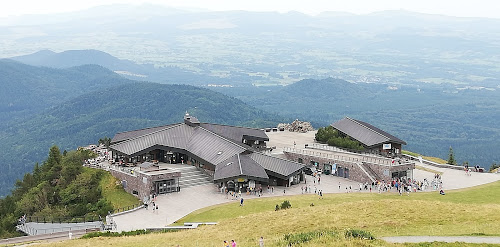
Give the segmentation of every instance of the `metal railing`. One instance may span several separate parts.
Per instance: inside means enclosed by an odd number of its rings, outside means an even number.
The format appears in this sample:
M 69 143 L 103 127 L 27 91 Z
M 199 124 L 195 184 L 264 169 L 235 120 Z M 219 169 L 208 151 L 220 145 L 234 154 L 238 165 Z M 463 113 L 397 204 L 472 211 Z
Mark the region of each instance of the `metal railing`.
M 144 204 L 142 203 L 137 203 L 139 204 L 135 204 L 120 208 L 112 210 L 113 211 L 108 211 L 108 215 L 111 215 L 124 212 L 135 209 L 140 207 L 144 207 Z
M 90 215 L 92 216 L 71 217 L 61 217 L 39 216 L 27 216 L 25 222 L 27 223 L 31 222 L 38 223 L 82 223 L 100 221 L 102 220 L 101 216 L 97 215 Z
M 372 155 L 365 155 L 349 153 L 346 151 L 339 151 L 335 150 L 335 147 L 331 147 L 323 145 L 313 144 L 311 146 L 307 146 L 309 150 L 305 149 L 300 149 L 285 147 L 283 149 L 284 152 L 288 152 L 295 153 L 324 158 L 336 160 L 346 162 L 363 162 L 389 166 L 394 166 L 411 164 L 411 162 L 402 162 L 387 158 L 379 157 Z M 341 153 L 339 154 L 329 153 L 325 152 L 313 151 L 317 149 L 328 151 L 335 152 Z M 355 155 L 357 157 L 350 157 Z

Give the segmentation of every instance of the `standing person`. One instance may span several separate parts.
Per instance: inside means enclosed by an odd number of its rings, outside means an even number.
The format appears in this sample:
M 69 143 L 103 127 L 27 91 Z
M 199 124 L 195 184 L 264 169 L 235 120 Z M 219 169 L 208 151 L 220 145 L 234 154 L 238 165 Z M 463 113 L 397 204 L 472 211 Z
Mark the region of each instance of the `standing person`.
M 237 245 L 235 241 L 233 240 L 231 240 L 231 247 L 236 247 Z
M 230 247 L 229 243 L 227 242 L 229 241 L 224 240 L 224 247 Z
M 339 191 L 341 188 L 341 182 L 339 180 L 338 185 Z
M 241 206 L 243 206 L 244 200 L 241 196 L 240 205 Z
M 318 184 L 320 184 L 321 178 L 322 177 L 318 176 Z
M 259 240 L 259 247 L 264 247 L 264 240 L 262 235 Z

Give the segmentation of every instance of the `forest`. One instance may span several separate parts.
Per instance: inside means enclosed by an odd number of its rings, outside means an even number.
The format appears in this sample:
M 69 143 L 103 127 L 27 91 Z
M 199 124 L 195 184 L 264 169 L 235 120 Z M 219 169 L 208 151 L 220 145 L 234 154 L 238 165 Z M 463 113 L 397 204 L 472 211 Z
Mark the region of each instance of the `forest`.
M 105 217 L 109 211 L 113 210 L 111 203 L 104 198 L 100 188 L 99 183 L 105 171 L 87 168 L 82 167 L 82 161 L 96 155 L 91 151 L 82 149 L 78 150 L 61 152 L 57 146 L 52 146 L 45 161 L 40 164 L 36 164 L 33 171 L 26 173 L 22 179 L 16 181 L 15 186 L 11 194 L 0 200 L 0 238 L 5 238 L 18 236 L 21 234 L 15 231 L 15 227 L 20 217 L 24 215 L 52 218 L 63 218 L 99 216 Z

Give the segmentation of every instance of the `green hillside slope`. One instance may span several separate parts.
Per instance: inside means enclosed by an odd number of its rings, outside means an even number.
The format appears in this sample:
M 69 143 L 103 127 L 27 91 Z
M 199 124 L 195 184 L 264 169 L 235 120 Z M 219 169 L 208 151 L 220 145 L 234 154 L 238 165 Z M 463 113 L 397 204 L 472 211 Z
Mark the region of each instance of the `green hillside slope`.
M 283 119 L 274 114 L 270 114 L 247 105 L 241 101 L 207 89 L 183 85 L 171 85 L 151 83 L 134 83 L 112 87 L 85 94 L 76 98 L 63 103 L 29 119 L 11 124 L 1 136 L 0 149 L 0 164 L 3 171 L 0 175 L 1 191 L 0 195 L 5 195 L 12 187 L 14 181 L 26 172 L 31 170 L 36 161 L 43 160 L 49 147 L 56 144 L 63 150 L 69 150 L 92 143 L 105 136 L 112 137 L 116 132 L 125 131 L 177 122 L 181 122 L 186 111 L 195 116 L 203 122 L 255 127 L 274 126 Z

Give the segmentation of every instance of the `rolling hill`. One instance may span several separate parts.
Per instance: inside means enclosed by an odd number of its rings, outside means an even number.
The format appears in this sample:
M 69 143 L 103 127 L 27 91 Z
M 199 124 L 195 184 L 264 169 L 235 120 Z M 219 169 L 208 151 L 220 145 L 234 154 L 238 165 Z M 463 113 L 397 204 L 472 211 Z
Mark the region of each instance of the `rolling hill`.
M 197 85 L 203 85 L 207 83 L 212 83 L 221 82 L 220 78 L 197 74 L 172 66 L 155 66 L 152 64 L 139 64 L 129 60 L 120 59 L 109 54 L 98 50 L 91 49 L 87 50 L 69 50 L 57 53 L 49 50 L 42 50 L 31 54 L 13 57 L 9 59 L 33 66 L 42 66 L 62 69 L 91 64 L 102 66 L 117 73 L 126 78 L 134 80 L 143 80 L 161 83 L 177 83 Z
M 50 107 L 54 106 L 74 97 L 82 94 L 112 86 L 127 83 L 124 78 L 103 67 L 96 65 L 85 65 L 64 69 L 58 69 L 43 67 L 36 67 L 9 60 L 0 60 L 0 84 L 2 88 L 0 91 L 0 126 L 15 118 L 23 118 L 40 112 Z

